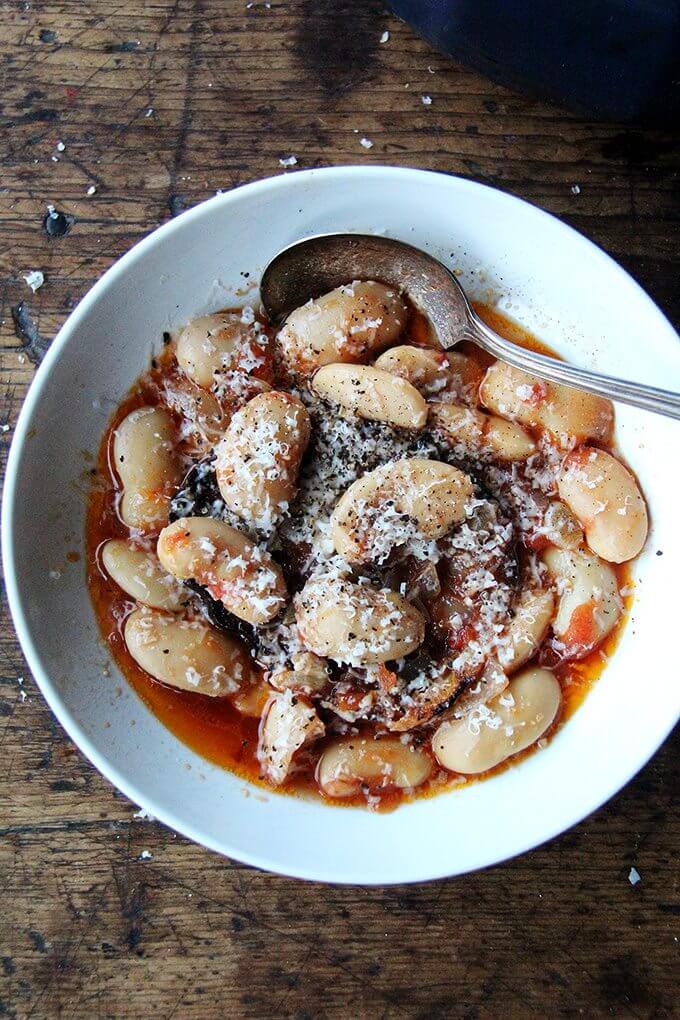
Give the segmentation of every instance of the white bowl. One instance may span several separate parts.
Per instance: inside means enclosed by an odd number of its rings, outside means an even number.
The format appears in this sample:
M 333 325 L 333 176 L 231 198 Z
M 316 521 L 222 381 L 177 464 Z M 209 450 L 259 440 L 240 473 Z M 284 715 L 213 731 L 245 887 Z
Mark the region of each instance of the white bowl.
M 409 804 L 386 816 L 264 792 L 193 754 L 157 721 L 120 676 L 99 635 L 84 579 L 84 451 L 95 452 L 114 406 L 147 365 L 163 334 L 195 315 L 223 307 L 256 296 L 256 281 L 268 259 L 283 246 L 308 234 L 338 230 L 385 232 L 425 248 L 462 272 L 462 282 L 474 296 L 489 297 L 574 362 L 680 390 L 680 344 L 669 323 L 636 283 L 599 249 L 551 216 L 506 194 L 457 178 L 409 169 L 348 167 L 296 173 L 254 183 L 211 199 L 156 230 L 116 263 L 88 293 L 60 331 L 37 374 L 20 416 L 8 464 L 3 516 L 3 549 L 8 594 L 19 638 L 35 678 L 62 725 L 97 768 L 131 799 L 173 828 L 208 847 L 261 868 L 310 879 L 366 884 L 416 881 L 465 873 L 525 851 L 576 823 L 618 791 L 658 748 L 680 713 L 680 691 L 670 639 L 677 625 L 675 585 L 680 574 L 678 529 L 680 424 L 619 406 L 616 431 L 621 449 L 637 472 L 651 508 L 652 530 L 645 550 L 633 568 L 638 590 L 633 614 L 613 659 L 584 703 L 546 748 L 488 781 Z M 76 566 L 65 560 L 70 549 L 82 554 Z

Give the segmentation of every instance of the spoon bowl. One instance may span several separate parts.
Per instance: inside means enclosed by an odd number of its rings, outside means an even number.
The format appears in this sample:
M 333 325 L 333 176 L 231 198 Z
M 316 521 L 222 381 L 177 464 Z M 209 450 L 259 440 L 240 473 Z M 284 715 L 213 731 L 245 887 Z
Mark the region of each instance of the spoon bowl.
M 680 420 L 680 394 L 612 377 L 574 366 L 520 347 L 497 334 L 478 317 L 453 273 L 433 256 L 405 242 L 379 235 L 344 233 L 329 233 L 308 237 L 281 250 L 268 264 L 261 278 L 260 295 L 264 309 L 272 322 L 277 326 L 296 308 L 335 288 L 353 281 L 371 279 L 398 289 L 429 322 L 433 337 L 445 351 L 465 339 L 472 341 L 491 355 L 550 382 L 564 384 Z
M 447 350 L 465 337 L 471 312 L 466 296 L 451 271 L 431 255 L 405 242 L 377 235 L 334 233 L 309 237 L 282 250 L 268 264 L 261 279 L 260 293 L 263 306 L 270 320 L 277 326 L 296 308 L 308 301 L 351 281 L 370 279 L 392 287 L 405 295 L 413 306 L 426 317 L 438 342 Z

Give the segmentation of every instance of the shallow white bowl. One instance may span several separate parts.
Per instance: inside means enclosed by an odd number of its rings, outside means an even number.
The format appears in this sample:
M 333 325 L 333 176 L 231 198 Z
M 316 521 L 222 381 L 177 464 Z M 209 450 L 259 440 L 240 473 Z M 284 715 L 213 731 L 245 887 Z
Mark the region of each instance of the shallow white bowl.
M 649 501 L 653 525 L 647 546 L 634 568 L 638 593 L 632 617 L 614 657 L 586 701 L 546 748 L 494 778 L 381 815 L 266 793 L 209 764 L 186 748 L 156 720 L 121 678 L 100 638 L 83 577 L 84 451 L 95 452 L 112 410 L 161 344 L 162 333 L 199 314 L 256 297 L 256 281 L 268 259 L 281 247 L 308 234 L 337 230 L 384 232 L 425 248 L 462 273 L 461 280 L 473 296 L 490 298 L 573 361 L 680 390 L 680 343 L 669 323 L 634 281 L 599 249 L 551 216 L 506 194 L 457 178 L 408 169 L 350 167 L 297 173 L 261 181 L 213 198 L 154 231 L 113 266 L 80 303 L 57 336 L 28 393 L 9 457 L 3 513 L 3 550 L 8 594 L 19 638 L 32 671 L 54 713 L 91 762 L 132 800 L 178 831 L 214 850 L 263 868 L 309 879 L 366 884 L 416 881 L 464 873 L 527 850 L 577 822 L 619 790 L 656 750 L 680 714 L 680 690 L 668 641 L 677 626 L 675 585 L 680 574 L 680 543 L 674 518 L 680 503 L 677 464 L 680 424 L 625 408 L 617 408 L 618 444 L 637 472 Z M 68 550 L 81 552 L 80 564 L 67 563 Z

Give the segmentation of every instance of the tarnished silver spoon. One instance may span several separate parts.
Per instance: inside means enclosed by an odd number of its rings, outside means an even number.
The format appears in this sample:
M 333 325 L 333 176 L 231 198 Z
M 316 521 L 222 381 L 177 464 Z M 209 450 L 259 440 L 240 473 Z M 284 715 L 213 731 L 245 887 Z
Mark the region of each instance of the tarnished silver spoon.
M 415 308 L 424 314 L 443 349 L 450 349 L 463 340 L 470 340 L 493 356 L 549 381 L 568 385 L 680 420 L 680 394 L 611 377 L 556 360 L 518 346 L 500 336 L 482 321 L 473 309 L 455 276 L 436 258 L 409 244 L 382 236 L 345 233 L 334 233 L 309 237 L 282 250 L 269 263 L 262 277 L 260 288 L 262 303 L 271 321 L 277 326 L 293 310 L 307 301 L 339 286 L 358 279 L 371 279 L 392 286 L 406 296 Z

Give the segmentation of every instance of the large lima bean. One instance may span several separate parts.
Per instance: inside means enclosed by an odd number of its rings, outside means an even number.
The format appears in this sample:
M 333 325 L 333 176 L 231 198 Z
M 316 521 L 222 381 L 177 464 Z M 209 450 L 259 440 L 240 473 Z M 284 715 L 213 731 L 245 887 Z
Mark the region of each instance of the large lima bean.
M 646 539 L 648 526 L 646 505 L 634 478 L 623 464 L 606 451 L 585 446 L 575 450 L 565 458 L 557 481 L 561 498 L 569 507 L 585 530 L 587 544 L 593 552 L 610 562 L 619 563 L 629 560 L 639 553 Z
M 123 539 L 111 539 L 105 543 L 101 550 L 102 563 L 109 575 L 120 588 L 137 601 L 149 607 L 171 611 L 179 611 L 187 600 L 187 593 L 172 575 L 164 570 L 155 554 L 136 547 L 131 541 Z
M 541 645 L 549 629 L 555 608 L 555 600 L 552 591 L 526 588 L 521 592 L 513 608 L 513 615 L 502 637 L 498 653 L 498 660 L 505 673 L 509 674 L 515 671 L 532 657 Z
M 610 437 L 613 425 L 613 406 L 610 400 L 563 385 L 545 382 L 530 374 L 498 360 L 487 371 L 479 390 L 481 403 L 496 414 L 522 424 L 547 430 L 564 446 L 569 446 L 574 439 L 580 442 L 589 439 L 605 441 Z
M 312 387 L 319 396 L 337 405 L 345 414 L 354 415 L 364 419 L 382 422 L 393 426 L 421 430 L 427 421 L 427 405 L 425 399 L 410 382 L 392 373 L 371 366 L 334 363 L 320 368 L 313 377 Z
M 209 390 L 202 387 L 187 376 L 178 373 L 166 382 L 164 390 L 166 400 L 171 408 L 182 416 L 190 432 L 192 440 L 200 450 L 209 450 L 223 436 L 228 424 L 228 417 L 224 409 L 214 394 Z
M 620 618 L 623 608 L 615 572 L 608 564 L 595 555 L 581 550 L 572 550 L 549 548 L 542 555 L 543 561 L 555 583 L 557 594 L 557 611 L 551 627 L 561 646 L 561 652 L 565 658 L 581 658 L 604 639 Z
M 405 458 L 382 466 L 356 480 L 345 492 L 337 504 L 331 516 L 332 535 L 336 551 L 349 563 L 360 563 L 375 559 L 378 553 L 388 554 L 390 540 L 396 541 L 397 535 L 392 517 L 394 513 L 404 515 L 414 522 L 422 535 L 430 539 L 439 539 L 465 518 L 465 508 L 473 493 L 473 483 L 463 472 L 442 462 L 421 458 Z
M 169 497 L 180 479 L 181 469 L 175 446 L 176 440 L 175 427 L 170 413 L 165 408 L 141 407 L 131 412 L 114 430 L 113 455 L 115 467 L 124 488 L 119 509 L 121 518 L 127 525 L 144 531 L 155 530 L 167 522 Z
M 476 454 L 486 454 L 505 461 L 525 460 L 536 451 L 536 445 L 531 435 L 521 426 L 511 421 L 470 408 L 450 403 L 432 402 L 429 411 L 430 420 L 435 426 L 454 447 L 460 445 Z
M 329 685 L 329 676 L 327 664 L 322 658 L 311 652 L 298 652 L 291 656 L 292 669 L 280 669 L 269 677 L 269 682 L 275 689 L 282 691 L 288 689 L 317 694 L 324 690 Z
M 555 721 L 561 705 L 561 691 L 559 683 L 550 669 L 528 669 L 514 677 L 502 693 L 464 718 L 442 722 L 432 738 L 432 749 L 441 765 L 454 772 L 464 774 L 479 774 L 492 768 L 528 747 L 540 738 Z
M 432 772 L 432 761 L 426 753 L 394 737 L 371 738 L 367 739 L 356 736 L 337 738 L 325 748 L 317 764 L 316 777 L 321 790 L 328 796 L 334 798 L 345 798 L 358 794 L 361 790 L 376 791 L 392 787 L 399 789 L 412 789 L 424 784 Z
M 177 520 L 163 529 L 158 540 L 157 551 L 160 562 L 171 575 L 182 580 L 192 579 L 203 585 L 214 599 L 223 603 L 227 609 L 239 618 L 255 626 L 270 622 L 281 610 L 287 602 L 287 590 L 281 569 L 267 553 L 236 529 L 222 521 L 208 517 L 185 517 Z
M 240 642 L 218 632 L 200 620 L 189 620 L 154 610 L 139 609 L 134 611 L 126 620 L 124 631 L 125 641 L 129 652 L 138 665 L 157 680 L 175 688 L 214 697 L 220 697 L 237 691 L 241 684 L 252 681 L 252 667 L 249 655 Z
M 403 597 L 392 591 L 330 577 L 318 577 L 310 580 L 295 598 L 296 619 L 300 635 L 305 646 L 314 653 L 341 662 L 356 665 L 385 662 L 408 654 L 423 642 L 425 630 L 425 622 L 420 612 Z
M 247 523 L 270 531 L 288 507 L 295 493 L 299 466 L 310 437 L 311 428 L 309 414 L 300 400 L 284 392 L 271 391 L 254 397 L 233 417 L 226 434 L 217 447 L 215 467 L 218 486 L 226 506 Z
M 310 374 L 320 367 L 335 362 L 362 363 L 397 339 L 406 324 L 408 313 L 405 304 L 393 289 L 372 281 L 356 281 L 308 302 L 291 313 L 278 334 L 278 341 L 285 361 L 294 371 Z
M 240 369 L 247 372 L 264 364 L 263 348 L 251 324 L 243 322 L 239 314 L 221 312 L 199 317 L 188 323 L 180 333 L 177 343 L 176 355 L 179 365 L 190 378 L 200 386 L 208 388 L 225 372 L 231 369 Z
M 294 764 L 294 755 L 307 744 L 323 736 L 325 729 L 314 708 L 305 698 L 287 690 L 281 693 L 275 693 L 265 707 L 260 726 L 258 749 L 257 755 L 265 775 L 273 784 L 278 785 L 285 781 Z
M 431 348 L 408 345 L 401 345 L 383 352 L 374 363 L 375 367 L 406 379 L 427 398 L 441 399 L 444 394 L 451 396 L 468 404 L 476 404 L 478 388 L 484 373 L 482 369 L 475 360 L 456 351 L 448 352 Z

